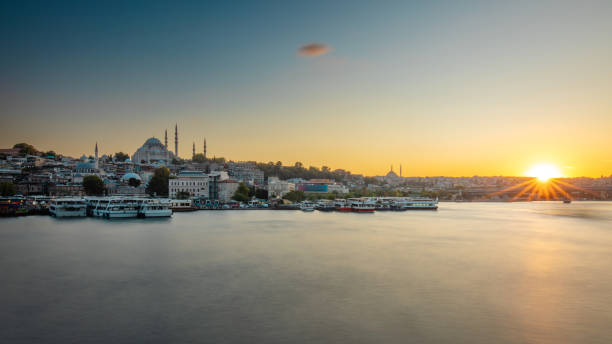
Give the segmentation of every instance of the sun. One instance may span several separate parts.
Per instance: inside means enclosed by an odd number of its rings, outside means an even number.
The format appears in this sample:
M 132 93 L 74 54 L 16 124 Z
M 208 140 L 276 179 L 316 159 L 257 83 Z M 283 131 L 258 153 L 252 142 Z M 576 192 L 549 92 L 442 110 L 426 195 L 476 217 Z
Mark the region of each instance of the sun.
M 558 167 L 552 164 L 545 163 L 541 163 L 533 166 L 524 174 L 527 176 L 534 177 L 538 179 L 538 180 L 542 182 L 546 182 L 553 178 L 559 178 L 563 176 Z

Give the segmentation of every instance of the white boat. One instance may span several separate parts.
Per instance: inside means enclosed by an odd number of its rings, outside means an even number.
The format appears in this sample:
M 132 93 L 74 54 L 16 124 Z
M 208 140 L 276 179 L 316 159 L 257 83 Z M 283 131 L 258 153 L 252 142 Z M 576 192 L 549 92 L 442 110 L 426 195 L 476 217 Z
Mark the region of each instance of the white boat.
M 315 204 L 309 201 L 303 201 L 300 205 L 300 209 L 305 212 L 311 212 L 315 210 Z
M 87 203 L 84 199 L 70 198 L 58 198 L 50 201 L 49 211 L 52 216 L 61 217 L 82 217 L 86 216 Z
M 371 213 L 375 212 L 376 208 L 376 201 L 374 201 L 370 199 L 349 199 L 349 203 L 351 204 L 351 208 L 353 212 L 362 213 Z
M 430 198 L 426 198 L 420 197 L 418 198 L 410 198 L 399 201 L 395 203 L 397 210 L 436 210 L 438 207 L 438 201 Z
M 140 204 L 138 212 L 138 217 L 148 218 L 155 217 L 171 217 L 173 213 L 170 200 L 164 199 L 144 199 Z
M 110 198 L 107 203 L 105 208 L 101 212 L 103 217 L 108 218 L 134 218 L 138 216 L 138 210 L 141 203 L 143 199 L 133 198 Z

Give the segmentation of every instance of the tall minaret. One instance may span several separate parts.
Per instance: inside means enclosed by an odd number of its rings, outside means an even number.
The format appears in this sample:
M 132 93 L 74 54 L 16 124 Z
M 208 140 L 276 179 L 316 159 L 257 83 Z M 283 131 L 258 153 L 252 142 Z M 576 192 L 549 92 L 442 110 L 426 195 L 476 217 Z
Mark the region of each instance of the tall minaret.
M 98 146 L 96 141 L 95 148 L 95 168 L 98 168 Z
M 167 128 L 165 131 L 165 139 L 164 144 L 167 151 L 168 148 L 168 139 Z
M 399 176 L 402 177 L 402 166 L 400 163 Z
M 194 158 L 196 154 L 195 142 L 193 142 L 192 154 L 192 158 Z
M 205 160 L 206 158 L 206 151 L 207 149 L 206 144 L 206 140 L 204 137 L 203 150 L 203 154 Z
M 176 123 L 175 126 L 175 155 L 177 159 L 179 157 L 178 152 L 178 127 Z

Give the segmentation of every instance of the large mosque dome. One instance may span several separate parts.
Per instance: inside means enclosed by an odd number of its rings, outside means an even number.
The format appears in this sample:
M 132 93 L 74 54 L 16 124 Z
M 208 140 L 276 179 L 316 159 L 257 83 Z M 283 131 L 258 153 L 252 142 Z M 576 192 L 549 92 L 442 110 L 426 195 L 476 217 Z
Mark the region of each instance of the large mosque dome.
M 132 161 L 137 164 L 143 164 L 141 163 L 152 164 L 159 164 L 166 165 L 170 163 L 174 157 L 173 153 L 167 150 L 167 148 L 158 138 L 152 137 L 147 139 L 143 145 L 136 151 L 132 157 Z

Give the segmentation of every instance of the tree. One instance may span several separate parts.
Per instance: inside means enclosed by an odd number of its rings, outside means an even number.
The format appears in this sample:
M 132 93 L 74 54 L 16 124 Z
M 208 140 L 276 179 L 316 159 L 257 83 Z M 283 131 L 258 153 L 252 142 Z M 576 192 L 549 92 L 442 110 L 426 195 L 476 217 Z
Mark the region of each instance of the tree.
M 250 199 L 249 194 L 250 190 L 244 183 L 240 183 L 239 186 L 233 196 L 232 199 L 242 202 L 246 202 Z
M 89 195 L 94 195 L 98 196 L 103 194 L 105 189 L 103 180 L 97 176 L 93 175 L 88 175 L 90 176 L 85 176 L 83 179 L 83 183 L 82 183 L 86 194 Z
M 44 153 L 45 156 L 51 156 L 55 157 L 57 155 L 55 151 L 51 150 Z
M 13 146 L 14 149 L 20 149 L 20 154 L 23 155 L 38 155 L 39 153 L 37 149 L 33 146 L 29 144 L 25 143 L 18 143 Z
M 148 184 L 146 190 L 147 194 L 154 196 L 154 195 L 159 196 L 168 197 L 168 182 L 170 175 L 170 170 L 164 167 L 159 168 L 155 169 L 154 174 Z
M 114 157 L 116 161 L 123 162 L 129 159 L 129 155 L 125 153 L 121 152 L 118 152 L 114 154 Z
M 294 203 L 303 201 L 306 197 L 303 191 L 291 191 L 286 194 L 285 195 L 283 198 L 288 200 L 294 202 Z
M 0 195 L 3 196 L 13 196 L 16 192 L 16 185 L 11 182 L 0 182 Z
M 140 186 L 141 182 L 139 179 L 135 178 L 130 178 L 128 182 L 129 185 L 133 187 L 136 187 Z

